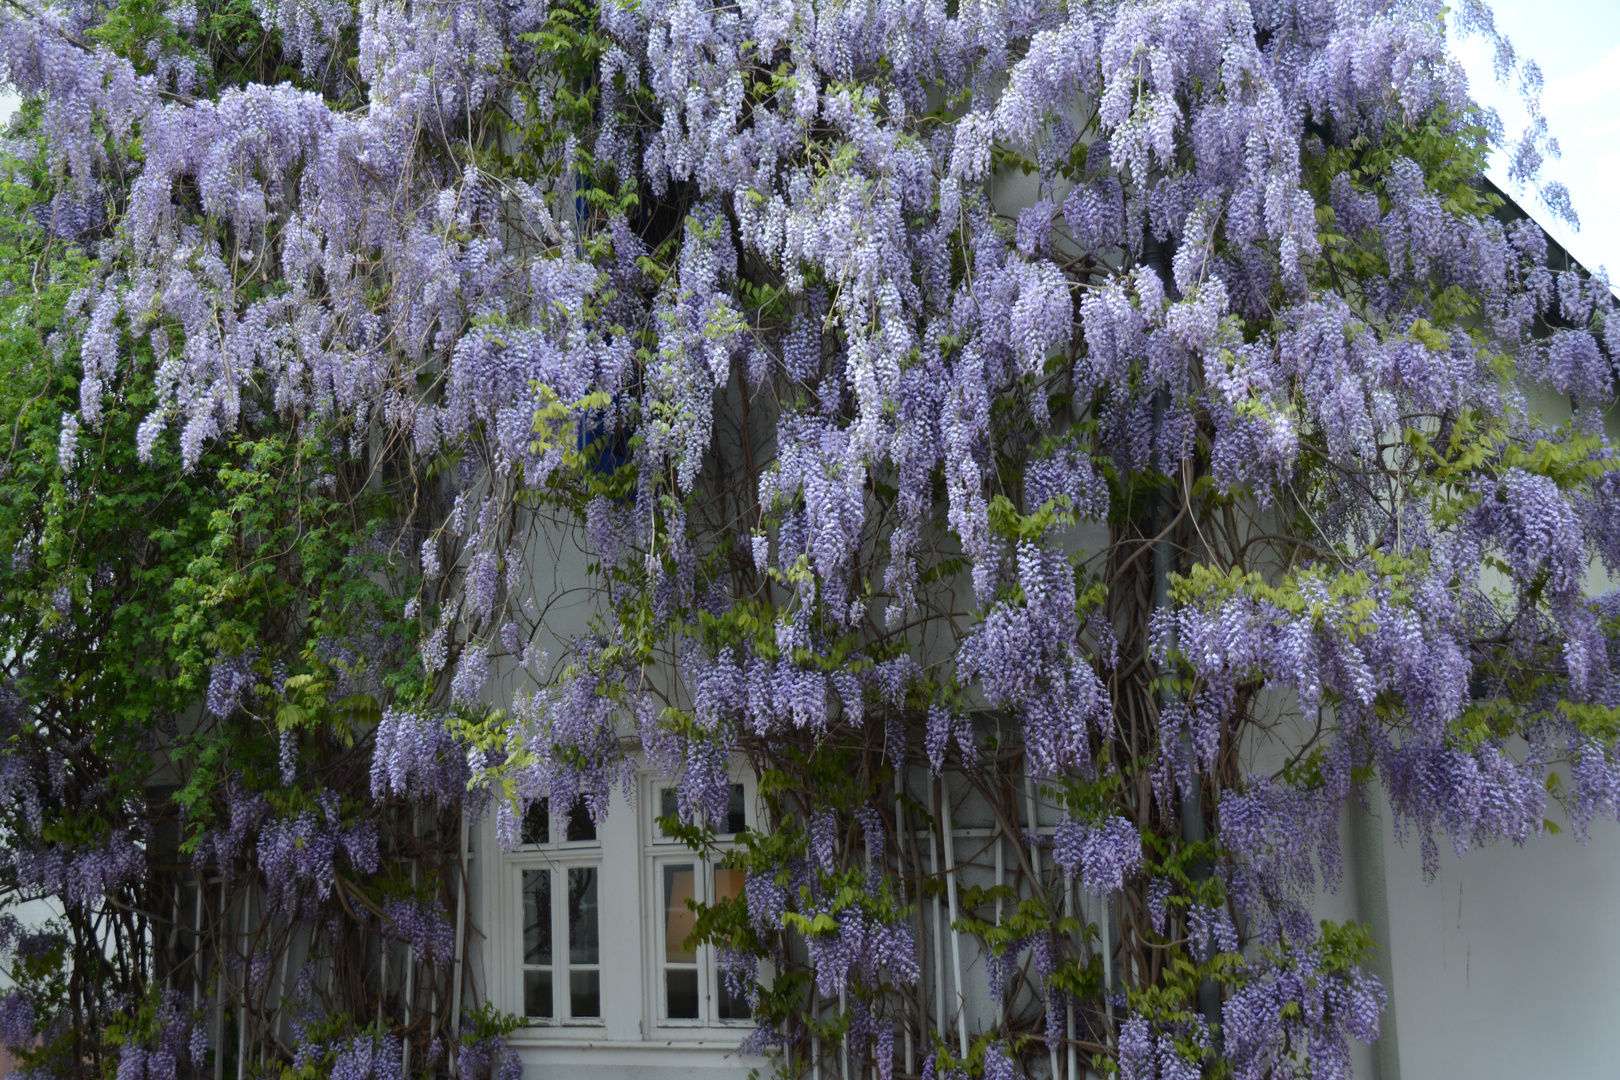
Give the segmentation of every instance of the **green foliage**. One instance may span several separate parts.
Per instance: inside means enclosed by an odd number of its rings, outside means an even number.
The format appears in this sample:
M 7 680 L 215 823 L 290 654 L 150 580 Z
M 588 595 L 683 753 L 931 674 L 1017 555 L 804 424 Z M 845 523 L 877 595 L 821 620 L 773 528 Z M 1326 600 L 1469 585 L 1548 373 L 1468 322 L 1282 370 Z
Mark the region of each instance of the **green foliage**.
M 183 473 L 174 454 L 160 452 L 149 466 L 136 460 L 135 428 L 153 402 L 151 385 L 135 377 L 119 397 L 106 402 L 101 429 L 81 434 L 76 468 L 64 470 L 58 452 L 63 415 L 78 409 L 77 352 L 71 339 L 52 335 L 67 320 L 67 300 L 91 270 L 82 250 L 46 236 L 31 223 L 30 207 L 48 187 L 44 173 L 19 163 L 21 174 L 0 181 L 0 361 L 8 375 L 0 384 L 0 415 L 10 436 L 0 487 L 0 547 L 10 559 L 0 603 L 0 647 L 22 696 L 45 704 L 31 721 L 41 738 L 90 738 L 89 757 L 104 763 L 111 803 L 139 792 L 152 765 L 149 748 L 155 718 L 178 715 L 201 692 L 199 668 L 184 663 L 172 646 L 176 626 L 168 599 L 208 531 L 210 501 L 202 475 Z M 96 833 L 105 823 L 94 806 L 64 806 L 62 826 Z
M 27 704 L 20 729 L 3 749 L 18 756 L 71 746 L 64 785 L 37 835 L 19 805 L 0 806 L 0 832 L 69 854 L 102 849 L 119 830 L 152 828 L 143 849 L 155 880 L 194 850 L 203 830 L 220 818 L 233 783 L 267 792 L 273 814 L 314 813 L 331 794 L 345 824 L 383 813 L 351 779 L 384 706 L 419 701 L 433 689 L 416 656 L 417 626 L 402 613 L 415 573 L 399 555 L 397 539 L 410 507 L 383 458 L 344 452 L 364 442 L 350 421 L 260 413 L 231 440 L 214 440 L 193 468 L 185 468 L 173 436 L 156 440 L 149 461 L 139 457 L 137 429 L 159 402 L 150 334 L 120 319 L 121 382 L 64 461 L 63 419 L 80 408 L 77 291 L 98 271 L 84 247 L 52 236 L 35 223 L 34 210 L 57 190 L 41 161 L 10 159 L 0 174 L 0 396 L 7 445 L 0 477 L 0 651 L 6 688 Z M 78 1018 L 57 1041 L 29 1052 L 29 1062 L 103 1062 L 119 1041 L 147 1039 L 158 981 L 138 942 L 155 939 L 145 914 L 169 904 L 168 885 L 138 880 L 108 912 L 68 910 L 60 948 L 12 973 L 43 1001 Z M 213 717 L 202 705 L 218 659 L 250 655 L 261 709 Z M 125 3 L 100 31 L 114 50 L 163 39 L 163 13 L 143 3 Z M 392 885 L 384 879 L 346 883 L 356 904 L 365 907 Z M 104 1027 L 91 1020 L 109 999 L 145 1002 Z M 283 785 L 277 744 L 290 738 L 299 783 Z M 373 687 L 376 692 L 331 693 L 341 683 Z M 18 121 L 25 133 L 39 113 L 30 105 Z M 160 318 L 157 323 L 179 344 L 181 328 Z M 337 647 L 352 640 L 377 643 L 371 651 Z M 230 6 L 203 13 L 208 18 L 233 18 Z
M 501 1012 L 490 1002 L 486 1002 L 475 1010 L 468 1010 L 463 1014 L 461 1040 L 465 1043 L 481 1042 L 493 1038 L 503 1038 L 527 1024 L 526 1019 L 512 1014 Z

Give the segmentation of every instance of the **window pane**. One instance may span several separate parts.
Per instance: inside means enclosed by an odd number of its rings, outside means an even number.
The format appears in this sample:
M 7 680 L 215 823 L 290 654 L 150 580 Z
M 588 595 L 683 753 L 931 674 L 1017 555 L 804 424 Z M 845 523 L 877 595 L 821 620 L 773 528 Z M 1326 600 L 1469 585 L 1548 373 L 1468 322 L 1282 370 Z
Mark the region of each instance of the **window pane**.
M 524 913 L 524 962 L 528 964 L 550 965 L 552 961 L 552 937 L 551 874 L 549 870 L 524 870 L 522 878 Z
M 575 867 L 568 870 L 569 888 L 568 904 L 570 962 L 578 964 L 594 964 L 599 962 L 597 879 L 596 869 L 592 867 Z
M 566 840 L 572 842 L 593 841 L 597 840 L 596 827 L 590 816 L 583 799 L 577 800 L 570 811 L 566 829 Z
M 524 986 L 525 1014 L 530 1017 L 549 1018 L 553 1017 L 552 984 L 552 972 L 548 970 L 535 970 L 531 969 L 524 972 Z
M 715 870 L 715 901 L 734 900 L 740 897 L 744 890 L 745 874 L 743 870 L 716 865 Z
M 725 974 L 717 972 L 719 987 L 718 1018 L 728 1020 L 749 1020 L 751 1013 L 746 997 L 733 995 L 727 985 L 728 979 Z
M 522 824 L 521 841 L 524 845 L 543 844 L 549 843 L 549 813 L 547 800 L 542 798 L 528 807 Z
M 693 864 L 665 864 L 664 869 L 665 919 L 665 961 L 673 963 L 693 963 L 696 958 L 694 952 L 683 948 L 683 944 L 694 928 L 695 915 L 687 906 L 686 901 L 695 898 L 695 868 Z
M 698 1006 L 697 970 L 688 968 L 686 969 L 667 969 L 665 973 L 667 994 L 667 1017 L 674 1019 L 695 1019 L 699 1017 Z
M 747 820 L 743 784 L 733 784 L 730 790 L 727 817 L 726 832 L 733 834 L 744 832 L 747 828 Z
M 595 970 L 570 970 L 570 1015 L 575 1018 L 592 1018 L 601 1016 L 600 1004 L 599 972 Z
M 679 812 L 676 788 L 670 787 L 661 789 L 659 816 L 664 817 L 675 816 Z
M 729 989 L 727 976 L 717 970 L 715 976 L 717 980 L 718 1000 L 717 1015 L 719 1019 L 749 1019 L 750 1012 L 746 998 L 732 994 Z M 714 870 L 715 900 L 733 900 L 744 894 L 745 871 L 717 865 Z

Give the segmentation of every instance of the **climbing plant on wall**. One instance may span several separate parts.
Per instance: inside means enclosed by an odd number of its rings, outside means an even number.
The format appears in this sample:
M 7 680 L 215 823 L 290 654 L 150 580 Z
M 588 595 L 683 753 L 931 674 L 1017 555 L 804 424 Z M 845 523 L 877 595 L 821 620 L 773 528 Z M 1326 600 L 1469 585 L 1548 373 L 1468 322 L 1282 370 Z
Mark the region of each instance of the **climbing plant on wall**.
M 263 1042 L 318 1063 L 394 1038 L 393 1032 L 362 1034 L 381 998 L 410 1011 L 405 973 L 376 975 L 378 945 L 435 962 L 447 927 L 439 897 L 453 893 L 462 784 L 407 801 L 374 790 L 371 736 L 382 701 L 420 699 L 425 686 L 393 581 L 410 516 L 397 512 L 399 485 L 342 450 L 355 428 L 348 418 L 263 413 L 206 446 L 188 468 L 173 446 L 142 436 L 140 426 L 171 380 L 163 334 L 121 342 L 122 373 L 90 430 L 76 426 L 85 379 L 72 317 L 95 277 L 108 206 L 58 185 L 45 165 L 36 103 L 14 123 L 0 193 L 4 252 L 3 409 L 8 435 L 0 541 L 8 555 L 3 596 L 3 871 L 8 901 L 45 898 L 55 917 L 0 920 L 0 939 L 15 986 L 3 999 L 1 1039 L 38 1075 L 95 1073 L 105 1059 L 129 1075 L 210 1072 L 210 1040 L 218 1057 Z M 321 985 L 300 985 L 282 958 L 292 951 L 322 971 Z M 475 1053 L 494 1057 L 500 1032 L 487 1022 L 469 1031 Z M 425 978 L 413 988 L 427 1002 L 434 982 Z
M 1337 827 L 1347 802 L 1380 799 L 1433 871 L 1440 849 L 1531 837 L 1560 798 L 1578 827 L 1617 811 L 1614 597 L 1588 594 L 1589 571 L 1620 561 L 1616 456 L 1603 430 L 1620 336 L 1606 282 L 1547 268 L 1546 238 L 1480 179 L 1492 146 L 1530 186 L 1549 147 L 1544 125 L 1512 142 L 1469 101 L 1437 3 L 1144 0 L 320 3 L 49 6 L 9 0 L 0 28 L 7 72 L 32 102 L 17 128 L 14 239 L 48 275 L 14 270 L 12 353 L 14 437 L 6 624 L 9 884 L 65 903 L 65 930 L 6 940 L 31 982 L 7 999 L 5 1039 L 65 1074 L 101 1057 L 166 1077 L 217 1056 L 346 1077 L 515 1063 L 489 1010 L 460 1027 L 462 811 L 489 812 L 505 845 L 538 799 L 601 816 L 643 763 L 678 781 L 666 829 L 700 849 L 716 844 L 739 755 L 756 769 L 766 819 L 724 857 L 747 874 L 742 896 L 702 907 L 696 923 L 758 1023 L 747 1043 L 790 1076 L 846 1060 L 880 1075 L 1077 1075 L 1076 1064 L 1127 1077 L 1342 1075 L 1352 1040 L 1375 1040 L 1383 1001 L 1363 926 L 1314 922 L 1310 899 L 1342 876 Z M 957 873 L 951 801 L 972 797 L 1014 853 L 991 887 Z M 994 1009 L 976 1019 L 918 913 L 943 895 L 951 927 L 984 957 Z M 535 563 L 562 542 L 583 548 L 590 617 L 569 628 Z M 29 809 L 54 790 L 86 810 L 70 829 Z M 1457 26 L 1489 35 L 1514 68 L 1483 7 L 1463 3 Z M 120 552 L 150 552 L 127 586 L 106 564 Z M 177 888 L 212 921 L 158 915 Z M 104 966 L 113 940 L 135 968 Z

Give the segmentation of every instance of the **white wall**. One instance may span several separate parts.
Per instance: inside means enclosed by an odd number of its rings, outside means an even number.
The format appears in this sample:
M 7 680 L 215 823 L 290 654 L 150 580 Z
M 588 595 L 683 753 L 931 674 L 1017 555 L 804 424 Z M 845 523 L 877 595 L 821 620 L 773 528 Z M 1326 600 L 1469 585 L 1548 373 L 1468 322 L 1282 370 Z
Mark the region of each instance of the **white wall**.
M 1620 927 L 1615 917 L 1620 890 L 1620 827 L 1611 821 L 1596 822 L 1586 846 L 1575 843 L 1566 821 L 1558 819 L 1565 830 L 1514 849 L 1511 845 L 1472 851 L 1459 860 L 1443 840 L 1439 874 L 1432 885 L 1424 883 L 1416 840 L 1400 847 L 1387 834 L 1384 842 L 1401 1074 L 1404 1080 L 1515 1080 L 1541 1077 L 1580 1080 L 1620 1076 L 1620 1052 L 1613 1035 L 1620 1027 Z

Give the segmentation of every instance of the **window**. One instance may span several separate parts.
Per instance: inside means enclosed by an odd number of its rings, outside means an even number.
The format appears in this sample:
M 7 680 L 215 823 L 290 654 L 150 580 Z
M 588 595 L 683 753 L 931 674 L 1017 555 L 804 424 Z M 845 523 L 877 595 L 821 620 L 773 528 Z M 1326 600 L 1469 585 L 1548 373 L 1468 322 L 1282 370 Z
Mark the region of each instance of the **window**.
M 745 873 L 721 865 L 717 860 L 703 860 L 682 847 L 679 854 L 667 851 L 678 843 L 653 823 L 654 844 L 666 849 L 654 856 L 652 882 L 654 891 L 657 1023 L 674 1027 L 749 1021 L 750 1013 L 746 998 L 729 993 L 724 976 L 716 968 L 714 947 L 687 943 L 697 923 L 691 904 L 710 904 L 742 895 Z M 744 784 L 732 784 L 722 841 L 748 829 L 748 808 Z M 666 817 L 676 813 L 676 792 L 671 786 L 658 789 L 658 815 Z
M 721 831 L 721 835 L 730 837 L 747 830 L 746 800 L 745 787 L 740 783 L 733 783 L 730 789 L 725 827 Z M 675 816 L 678 809 L 677 790 L 673 787 L 665 787 L 660 790 L 659 815 L 666 818 Z M 669 838 L 664 837 L 660 828 L 657 834 L 660 840 Z
M 524 847 L 546 846 L 550 844 L 550 827 L 549 800 L 543 798 L 530 806 L 522 824 L 521 839 Z M 565 828 L 563 840 L 568 843 L 597 843 L 596 828 L 583 803 L 579 800 L 570 812 Z
M 526 813 L 521 836 L 524 851 L 542 856 L 540 865 L 527 858 L 519 873 L 522 898 L 522 997 L 524 1014 L 534 1023 L 600 1022 L 601 1015 L 599 884 L 600 851 L 595 827 L 582 803 L 572 807 L 559 836 L 555 836 L 546 800 L 539 801 Z

